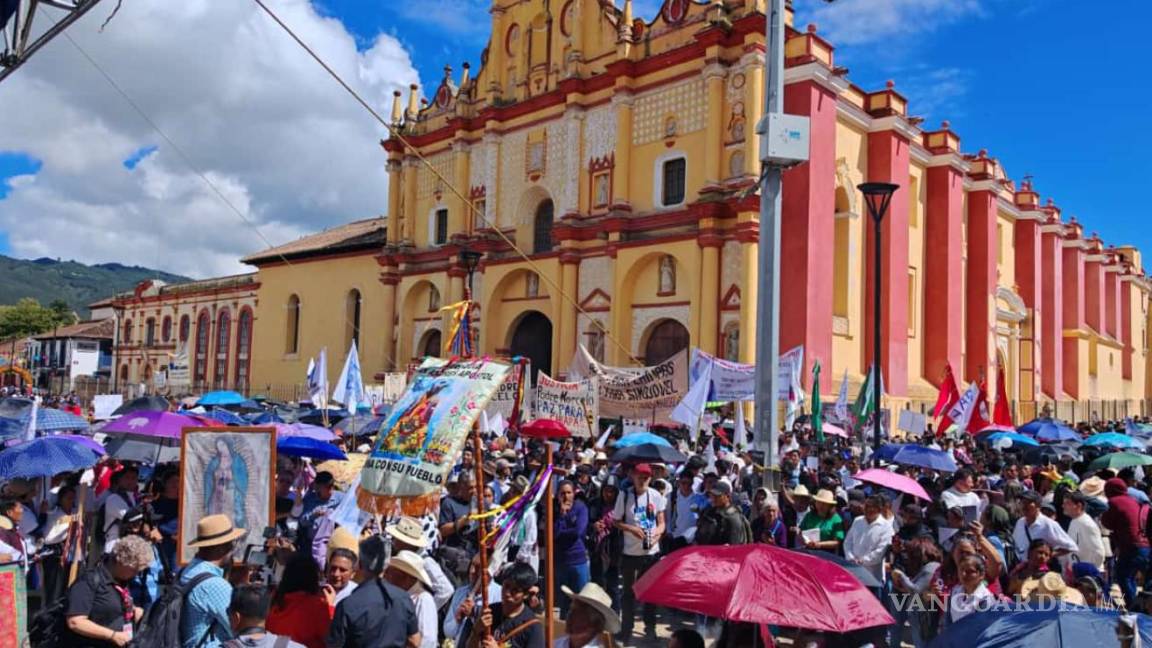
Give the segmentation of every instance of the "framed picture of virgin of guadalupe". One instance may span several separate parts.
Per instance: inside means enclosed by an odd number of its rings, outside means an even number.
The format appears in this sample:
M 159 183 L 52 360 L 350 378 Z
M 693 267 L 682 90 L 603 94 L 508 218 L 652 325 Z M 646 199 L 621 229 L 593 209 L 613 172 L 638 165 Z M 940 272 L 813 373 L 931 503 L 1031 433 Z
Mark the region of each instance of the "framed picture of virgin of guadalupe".
M 179 531 L 177 541 L 179 562 L 184 565 L 194 557 L 196 549 L 187 545 L 197 534 L 197 522 L 210 515 L 223 514 L 231 520 L 233 528 L 243 529 L 247 532 L 237 540 L 237 551 L 242 553 L 247 545 L 264 546 L 263 530 L 275 522 L 275 490 L 276 441 L 274 428 L 208 427 L 184 429 L 182 436 L 180 471 L 181 486 Z

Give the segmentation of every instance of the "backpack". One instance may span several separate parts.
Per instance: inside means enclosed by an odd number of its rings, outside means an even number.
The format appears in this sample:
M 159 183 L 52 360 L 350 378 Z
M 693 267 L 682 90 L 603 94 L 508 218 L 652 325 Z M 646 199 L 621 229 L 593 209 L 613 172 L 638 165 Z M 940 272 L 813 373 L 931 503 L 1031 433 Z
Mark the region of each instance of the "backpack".
M 66 594 L 39 611 L 30 621 L 28 637 L 32 646 L 57 646 L 66 645 L 71 642 L 73 635 L 67 628 L 66 614 L 70 598 Z M 97 581 L 98 571 L 94 569 L 86 569 L 78 576 L 76 583 L 85 578 L 95 590 L 99 585 Z
M 130 645 L 134 648 L 149 648 L 159 646 L 181 646 L 180 630 L 182 613 L 186 599 L 197 586 L 215 575 L 208 573 L 202 573 L 184 583 L 179 582 L 179 577 L 148 610 Z M 211 634 L 214 628 L 213 624 L 196 645 L 202 645 Z

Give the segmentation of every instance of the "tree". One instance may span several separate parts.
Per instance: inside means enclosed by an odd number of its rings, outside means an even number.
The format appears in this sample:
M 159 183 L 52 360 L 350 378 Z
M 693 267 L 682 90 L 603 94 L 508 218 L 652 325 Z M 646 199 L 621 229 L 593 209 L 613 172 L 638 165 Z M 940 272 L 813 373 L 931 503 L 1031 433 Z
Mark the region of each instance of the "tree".
M 0 339 L 12 339 L 40 334 L 49 330 L 55 325 L 57 315 L 51 309 L 43 307 L 38 301 L 32 298 L 23 298 L 15 305 L 5 308 L 0 314 Z
M 77 317 L 71 306 L 64 299 L 56 299 L 49 304 L 48 309 L 52 312 L 53 320 L 53 326 L 68 326 L 76 323 Z

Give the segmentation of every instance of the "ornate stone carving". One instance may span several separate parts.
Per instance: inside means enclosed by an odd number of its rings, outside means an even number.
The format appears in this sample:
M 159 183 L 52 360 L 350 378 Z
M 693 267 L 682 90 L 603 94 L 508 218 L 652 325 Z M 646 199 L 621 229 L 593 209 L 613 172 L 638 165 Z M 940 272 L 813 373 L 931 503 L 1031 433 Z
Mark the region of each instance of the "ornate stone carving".
M 707 101 L 703 79 L 697 78 L 685 82 L 638 96 L 634 104 L 633 145 L 641 145 L 664 139 L 667 135 L 666 130 L 669 115 L 675 115 L 676 135 L 682 135 L 704 129 L 706 121 L 705 117 Z
M 610 107 L 601 107 L 587 112 L 585 135 L 585 159 L 589 160 L 602 158 L 614 151 L 616 143 L 616 111 Z

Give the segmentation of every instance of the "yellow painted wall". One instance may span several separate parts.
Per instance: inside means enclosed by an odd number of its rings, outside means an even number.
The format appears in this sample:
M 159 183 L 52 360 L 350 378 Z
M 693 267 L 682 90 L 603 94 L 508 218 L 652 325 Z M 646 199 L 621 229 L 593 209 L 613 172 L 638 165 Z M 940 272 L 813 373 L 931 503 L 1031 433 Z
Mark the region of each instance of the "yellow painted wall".
M 843 247 L 848 253 L 848 270 L 842 279 L 847 283 L 841 288 L 847 292 L 847 331 L 843 335 L 833 335 L 833 355 L 830 375 L 842 376 L 846 368 L 851 379 L 862 380 L 864 373 L 864 329 L 862 325 L 864 309 L 866 268 L 865 229 L 867 221 L 863 200 L 855 187 L 865 180 L 867 165 L 866 132 L 843 120 L 838 120 L 836 140 L 838 168 L 842 159 L 848 171 L 847 181 L 843 183 L 850 189 L 853 198 L 847 201 L 854 210 L 854 214 L 843 227 L 848 237 Z

